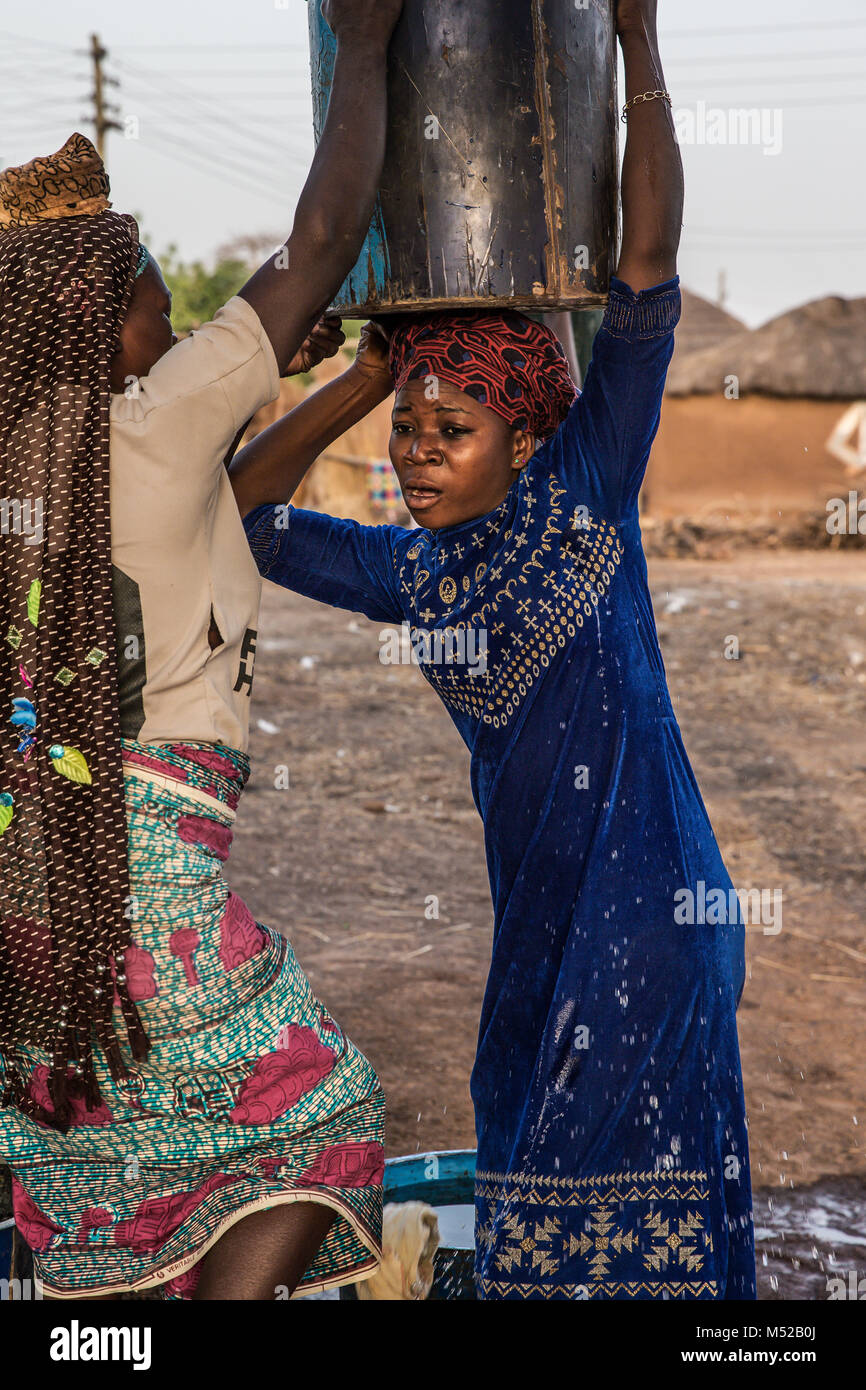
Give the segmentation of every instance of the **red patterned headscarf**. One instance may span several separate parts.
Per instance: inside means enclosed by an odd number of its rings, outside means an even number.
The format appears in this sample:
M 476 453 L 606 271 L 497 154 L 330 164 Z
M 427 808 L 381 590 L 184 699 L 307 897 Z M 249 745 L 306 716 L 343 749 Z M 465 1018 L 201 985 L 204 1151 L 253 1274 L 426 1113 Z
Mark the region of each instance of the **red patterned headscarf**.
M 505 419 L 514 428 L 532 433 L 540 442 L 554 434 L 567 415 L 577 395 L 560 342 L 551 330 L 513 311 L 456 313 L 439 313 L 405 321 L 396 328 L 391 338 L 390 362 L 397 392 L 410 381 L 431 376 L 447 381 Z

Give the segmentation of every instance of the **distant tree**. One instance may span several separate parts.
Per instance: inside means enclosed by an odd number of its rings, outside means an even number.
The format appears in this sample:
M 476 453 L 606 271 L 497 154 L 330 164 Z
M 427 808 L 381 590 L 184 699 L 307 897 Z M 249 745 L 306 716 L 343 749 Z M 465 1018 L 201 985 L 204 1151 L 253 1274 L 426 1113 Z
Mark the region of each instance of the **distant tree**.
M 273 255 L 285 241 L 285 236 L 273 232 L 239 236 L 219 246 L 215 253 L 216 261 L 242 260 L 248 265 L 251 271 L 258 267 L 269 255 Z
M 172 321 L 176 332 L 183 335 L 211 320 L 218 309 L 239 290 L 250 276 L 269 255 L 276 253 L 281 243 L 279 237 L 263 234 L 238 238 L 218 248 L 213 269 L 200 260 L 186 262 L 181 259 L 176 245 L 172 244 L 157 258 L 167 284 L 173 295 Z M 343 320 L 343 330 L 351 346 L 343 350 L 352 358 L 362 323 L 356 320 Z
M 171 245 L 163 254 L 157 257 L 165 279 L 173 295 L 172 320 L 176 333 L 184 334 L 211 320 L 218 309 L 241 288 L 249 276 L 250 268 L 242 259 L 219 260 L 211 270 L 201 260 L 188 263 L 180 259 L 175 245 Z

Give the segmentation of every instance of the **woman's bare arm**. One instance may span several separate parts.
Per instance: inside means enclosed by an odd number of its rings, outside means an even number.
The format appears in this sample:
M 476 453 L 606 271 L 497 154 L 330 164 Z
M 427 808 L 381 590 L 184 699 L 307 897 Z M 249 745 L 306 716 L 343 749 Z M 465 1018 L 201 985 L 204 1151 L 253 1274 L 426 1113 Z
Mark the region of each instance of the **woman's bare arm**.
M 677 272 L 677 254 L 681 235 L 684 197 L 683 169 L 670 105 L 660 98 L 630 108 L 627 118 L 627 138 L 622 174 L 623 244 L 617 275 L 636 292 L 673 278 Z M 656 27 L 657 0 L 617 0 L 617 29 L 624 57 L 627 101 L 640 94 L 666 90 Z
M 270 339 L 282 375 L 355 262 L 370 224 L 385 152 L 386 118 L 386 55 L 391 34 L 402 9 L 403 0 L 325 0 L 323 11 L 338 41 L 327 119 L 312 166 L 296 210 L 294 227 L 281 253 L 265 262 L 239 293 L 253 306 Z
M 333 442 L 389 397 L 393 388 L 387 365 L 387 344 L 371 324 L 363 329 L 356 362 L 343 374 L 317 391 L 295 409 L 260 434 L 236 455 L 229 468 L 229 475 L 242 518 L 263 504 L 282 505 L 292 497 L 312 464 Z

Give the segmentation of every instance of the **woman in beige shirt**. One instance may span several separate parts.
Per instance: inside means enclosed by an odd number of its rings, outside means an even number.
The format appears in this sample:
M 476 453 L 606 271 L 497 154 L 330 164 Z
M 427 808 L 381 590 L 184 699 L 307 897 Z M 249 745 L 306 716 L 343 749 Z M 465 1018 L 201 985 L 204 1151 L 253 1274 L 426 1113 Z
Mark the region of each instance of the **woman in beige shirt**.
M 169 291 L 130 219 L 110 211 L 106 173 L 90 142 L 75 134 L 61 152 L 0 175 L 0 485 L 14 517 L 37 523 L 5 531 L 1 596 L 3 709 L 12 709 L 0 751 L 0 1155 L 11 1166 L 16 1223 L 50 1298 L 103 1297 L 159 1285 L 167 1298 L 272 1299 L 369 1277 L 380 1259 L 384 1100 L 374 1071 L 314 996 L 286 938 L 257 922 L 221 876 L 240 794 L 250 770 L 246 755 L 260 587 L 224 465 L 251 415 L 278 395 L 279 379 L 336 349 L 342 335 L 320 316 L 357 257 L 370 218 L 384 151 L 386 49 L 402 0 L 326 0 L 325 13 L 337 36 L 337 59 L 327 124 L 286 245 L 207 324 L 180 343 L 171 331 Z

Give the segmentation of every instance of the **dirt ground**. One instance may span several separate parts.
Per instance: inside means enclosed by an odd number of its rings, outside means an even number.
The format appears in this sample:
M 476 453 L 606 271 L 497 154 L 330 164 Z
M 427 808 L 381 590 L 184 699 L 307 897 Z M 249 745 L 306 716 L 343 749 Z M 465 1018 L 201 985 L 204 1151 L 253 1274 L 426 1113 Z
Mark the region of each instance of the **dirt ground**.
M 253 777 L 242 804 L 228 877 L 259 917 L 288 934 L 316 990 L 377 1068 L 388 1096 L 388 1154 L 475 1145 L 468 1081 L 491 942 L 492 918 L 480 823 L 470 797 L 467 754 L 443 708 L 416 669 L 379 664 L 379 628 L 365 619 L 322 607 L 267 585 L 261 625 L 253 706 Z M 776 936 L 749 931 L 749 977 L 739 1017 L 756 1187 L 780 1188 L 832 1177 L 866 1178 L 866 1023 L 866 556 L 827 552 L 754 555 L 734 562 L 653 561 L 650 574 L 670 683 L 687 745 L 736 886 L 783 889 L 783 930 Z M 724 643 L 732 635 L 740 640 L 740 661 L 724 660 Z M 430 897 L 438 899 L 438 920 L 424 915 Z

